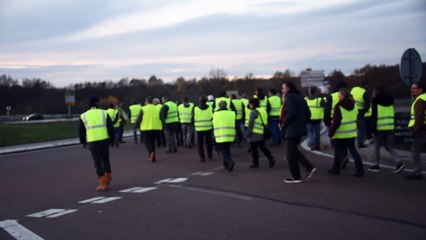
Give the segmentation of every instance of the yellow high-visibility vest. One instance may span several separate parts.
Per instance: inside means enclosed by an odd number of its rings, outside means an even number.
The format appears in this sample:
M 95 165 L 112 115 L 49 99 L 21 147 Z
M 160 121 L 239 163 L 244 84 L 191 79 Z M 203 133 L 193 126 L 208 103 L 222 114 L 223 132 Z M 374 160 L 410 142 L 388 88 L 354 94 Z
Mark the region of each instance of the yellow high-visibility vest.
M 332 101 L 331 106 L 331 117 L 333 117 L 334 112 L 334 108 L 337 104 L 339 102 L 338 93 L 339 92 L 335 92 L 331 94 Z
M 363 96 L 366 91 L 364 88 L 357 86 L 351 90 L 351 95 L 353 96 L 355 103 L 356 106 L 358 110 L 363 109 L 364 107 L 364 101 Z
M 175 103 L 171 101 L 168 101 L 163 104 L 167 106 L 168 106 L 168 110 L 167 115 L 165 121 L 165 123 L 172 123 L 179 122 L 177 106 L 176 103 Z
M 208 108 L 203 110 L 201 109 L 197 106 L 194 110 L 194 122 L 195 130 L 198 131 L 207 131 L 212 129 L 213 127 L 212 118 L 213 114 L 212 111 L 212 107 L 209 106 Z
M 321 106 L 321 102 L 322 98 L 321 97 L 317 97 L 313 99 L 308 99 L 310 98 L 305 97 L 305 101 L 306 101 L 308 106 L 311 113 L 311 120 L 319 120 L 323 119 L 324 115 L 324 108 L 325 107 Z
M 229 110 L 231 109 L 230 105 L 231 101 L 228 97 L 218 97 L 220 98 L 216 98 L 215 101 L 215 107 L 214 111 L 218 111 L 220 108 L 219 109 L 219 104 L 221 101 L 225 101 L 227 105 L 226 104 L 226 109 Z
M 261 107 L 259 107 L 252 111 L 258 111 L 258 117 L 254 120 L 253 133 L 257 133 L 258 134 L 263 135 L 264 131 L 264 125 L 267 126 L 268 122 L 268 117 L 267 113 L 265 109 Z
M 394 130 L 394 107 L 393 105 L 387 106 L 383 106 L 378 104 L 377 107 L 377 127 L 376 127 L 378 131 L 390 130 Z
M 194 105 L 193 103 L 189 103 L 189 107 L 185 107 L 184 104 L 180 104 L 178 107 L 178 111 L 179 115 L 180 123 L 191 123 L 192 119 L 192 111 L 194 107 Z
M 156 130 L 162 130 L 162 123 L 160 117 L 160 109 L 151 104 L 149 104 L 142 107 L 142 111 L 143 113 L 140 128 L 141 131 Z
M 118 109 L 112 108 L 110 108 L 106 110 L 107 113 L 110 117 L 112 121 L 114 121 L 118 113 Z M 115 128 L 116 128 L 120 126 L 120 122 L 118 121 L 113 125 L 114 127 Z
M 269 116 L 272 117 L 278 117 L 280 116 L 280 112 L 282 104 L 281 102 L 281 98 L 277 96 L 270 96 L 268 100 L 270 104 L 271 109 L 269 113 Z
M 109 137 L 107 127 L 107 112 L 101 109 L 93 108 L 80 115 L 80 118 L 84 124 L 84 125 L 86 129 L 86 140 L 88 143 L 91 142 L 104 140 L 109 139 Z
M 409 125 L 407 126 L 412 127 L 413 127 L 415 123 L 415 114 L 414 107 L 417 101 L 420 99 L 424 101 L 426 101 L 426 93 L 424 93 L 420 95 L 416 98 L 411 107 L 411 112 L 410 110 L 411 115 L 410 122 L 409 120 Z M 425 112 L 425 118 L 423 122 L 423 124 L 426 124 L 426 110 Z
M 214 134 L 215 140 L 217 143 L 232 142 L 235 140 L 236 129 L 235 128 L 235 123 L 236 115 L 234 111 L 228 110 L 221 110 L 214 113 L 213 114 L 213 124 Z
M 240 99 L 233 99 L 231 100 L 235 108 L 236 112 L 236 118 L 237 120 L 241 120 L 243 115 L 243 107 L 242 103 Z
M 129 105 L 130 115 L 130 121 L 131 123 L 135 123 L 138 116 L 142 108 L 143 107 L 139 104 L 134 104 L 130 106 Z
M 337 139 L 341 139 L 352 138 L 357 137 L 357 124 L 356 126 L 358 112 L 357 108 L 353 108 L 355 109 L 349 111 L 340 106 L 342 117 L 340 125 L 337 129 L 333 137 L 331 137 Z

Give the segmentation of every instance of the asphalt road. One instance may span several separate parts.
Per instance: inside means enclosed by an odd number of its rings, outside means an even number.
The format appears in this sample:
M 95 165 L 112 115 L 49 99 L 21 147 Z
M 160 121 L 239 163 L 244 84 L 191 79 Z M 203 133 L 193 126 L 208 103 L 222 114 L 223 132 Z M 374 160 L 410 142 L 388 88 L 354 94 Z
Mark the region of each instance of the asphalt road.
M 96 177 L 90 153 L 79 145 L 0 156 L 0 239 L 147 239 L 354 239 L 426 239 L 426 181 L 409 181 L 387 169 L 379 173 L 369 173 L 362 179 L 353 177 L 354 169 L 353 163 L 339 176 L 332 176 L 327 173 L 333 159 L 308 152 L 304 153 L 319 169 L 309 181 L 299 184 L 285 184 L 282 179 L 289 176 L 289 169 L 283 159 L 284 147 L 270 147 L 277 161 L 275 168 L 269 170 L 266 159 L 261 155 L 260 169 L 249 169 L 250 157 L 245 144 L 242 148 L 233 147 L 232 151 L 236 166 L 232 173 L 223 170 L 221 156 L 216 155 L 212 161 L 199 162 L 196 149 L 179 148 L 177 154 L 166 154 L 164 148 L 157 149 L 157 163 L 148 162 L 145 147 L 140 144 L 127 143 L 111 150 L 111 159 L 113 171 L 113 179 L 109 192 L 96 192 Z

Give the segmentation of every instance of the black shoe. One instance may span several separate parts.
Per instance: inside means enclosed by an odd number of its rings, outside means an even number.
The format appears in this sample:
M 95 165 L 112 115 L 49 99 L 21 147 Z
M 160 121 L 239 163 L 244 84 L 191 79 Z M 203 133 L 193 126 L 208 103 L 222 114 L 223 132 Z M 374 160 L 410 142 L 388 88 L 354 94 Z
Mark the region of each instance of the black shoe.
M 308 172 L 307 173 L 305 177 L 305 181 L 310 179 L 313 175 L 317 169 L 318 168 L 313 167 L 315 168 L 312 169 Z
M 230 172 L 233 170 L 235 163 L 233 162 L 229 165 L 228 170 Z
M 379 165 L 374 165 L 370 167 L 369 166 L 368 171 L 375 172 L 380 172 L 381 170 Z
M 301 179 L 287 178 L 282 180 L 286 183 L 300 183 L 303 181 Z
M 200 162 L 205 162 L 205 158 L 200 158 Z
M 259 165 L 257 164 L 253 164 L 248 167 L 250 168 L 259 168 Z
M 347 164 L 348 164 L 349 160 L 347 157 L 344 161 L 343 159 L 343 163 L 342 161 L 340 169 L 345 169 Z
M 362 173 L 356 173 L 352 176 L 360 178 L 364 176 L 366 174 Z
M 273 156 L 269 161 L 269 168 L 273 168 L 275 164 L 275 160 Z
M 212 160 L 212 156 L 208 156 L 208 159 L 211 160 Z
M 423 180 L 423 175 L 413 174 L 409 175 L 405 175 L 405 178 L 409 180 Z
M 359 145 L 358 148 L 366 148 L 368 146 L 364 144 L 361 145 Z
M 392 172 L 395 174 L 397 174 L 401 172 L 405 167 L 405 165 L 403 163 L 399 162 L 396 167 L 394 171 Z
M 339 175 L 339 173 L 334 171 L 331 169 L 329 169 L 328 172 L 329 174 L 334 175 Z

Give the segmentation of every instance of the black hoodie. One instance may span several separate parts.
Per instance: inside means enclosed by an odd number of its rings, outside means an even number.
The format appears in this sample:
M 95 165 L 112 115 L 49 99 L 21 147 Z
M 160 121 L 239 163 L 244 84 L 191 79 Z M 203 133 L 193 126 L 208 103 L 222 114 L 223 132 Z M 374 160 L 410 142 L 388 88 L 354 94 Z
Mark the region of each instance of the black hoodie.
M 333 110 L 334 112 L 333 117 L 332 124 L 329 129 L 329 136 L 331 139 L 334 135 L 337 129 L 340 125 L 341 124 L 342 116 L 340 108 L 341 107 L 349 111 L 353 110 L 355 107 L 354 101 L 350 98 L 345 98 L 337 103 Z
M 372 101 L 372 115 L 371 119 L 372 129 L 372 133 L 376 133 L 377 131 L 377 120 L 378 110 L 377 105 L 386 106 L 391 106 L 394 104 L 394 100 L 390 95 L 383 93 L 374 97 Z

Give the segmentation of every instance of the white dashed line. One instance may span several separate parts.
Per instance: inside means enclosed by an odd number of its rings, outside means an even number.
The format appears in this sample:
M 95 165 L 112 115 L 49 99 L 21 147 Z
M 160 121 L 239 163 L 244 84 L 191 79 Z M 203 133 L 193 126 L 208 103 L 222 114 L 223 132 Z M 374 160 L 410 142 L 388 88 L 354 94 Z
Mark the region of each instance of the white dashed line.
M 43 240 L 43 238 L 42 238 L 23 226 L 19 224 L 17 220 L 11 219 L 13 220 L 5 220 L 0 222 L 0 228 L 2 228 L 7 232 L 14 238 L 20 240 Z

